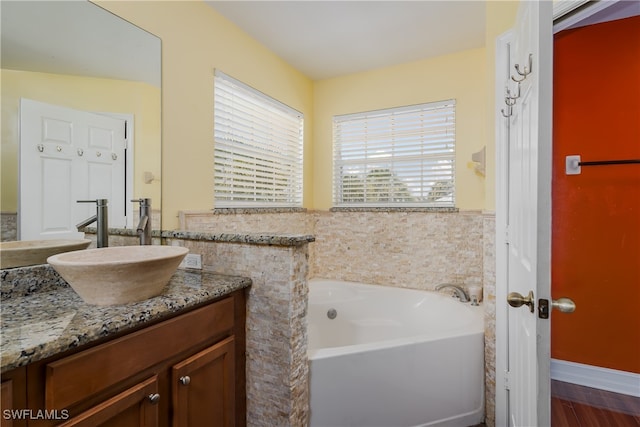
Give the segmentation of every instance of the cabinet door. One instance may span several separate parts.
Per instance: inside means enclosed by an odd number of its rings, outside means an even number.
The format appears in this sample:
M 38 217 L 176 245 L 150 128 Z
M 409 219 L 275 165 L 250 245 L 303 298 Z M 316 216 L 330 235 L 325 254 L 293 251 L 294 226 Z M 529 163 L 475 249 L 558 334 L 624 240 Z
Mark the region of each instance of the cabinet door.
M 234 337 L 232 336 L 200 352 L 173 366 L 171 374 L 172 383 L 173 427 L 228 426 L 235 426 L 235 392 Z
M 27 425 L 27 420 L 28 415 L 25 411 L 26 407 L 26 369 L 23 367 L 1 374 L 0 397 L 0 427 L 22 427 Z
M 156 427 L 158 423 L 158 401 L 160 397 L 158 393 L 158 380 L 156 375 L 103 402 L 59 425 L 61 427 Z
M 9 411 L 14 409 L 13 392 L 13 380 L 8 380 L 2 382 L 0 386 L 0 409 L 2 409 L 2 416 L 0 419 L 0 427 L 13 427 L 13 420 L 11 416 L 6 416 L 4 411 Z

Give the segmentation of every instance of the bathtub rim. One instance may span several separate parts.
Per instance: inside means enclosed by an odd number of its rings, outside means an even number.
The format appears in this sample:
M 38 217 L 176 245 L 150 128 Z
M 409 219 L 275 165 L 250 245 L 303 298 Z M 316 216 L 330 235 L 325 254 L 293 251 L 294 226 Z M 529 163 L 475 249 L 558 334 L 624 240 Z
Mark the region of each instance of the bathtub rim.
M 485 330 L 484 307 L 482 303 L 477 306 L 472 306 L 468 303 L 457 302 L 464 305 L 478 318 L 479 322 L 468 327 L 445 331 L 438 333 L 420 334 L 394 339 L 390 339 L 368 343 L 312 349 L 308 349 L 307 353 L 307 357 L 309 361 L 352 354 L 395 347 L 406 346 L 419 343 L 476 335 L 485 335 Z M 431 290 L 372 284 L 368 284 L 361 282 L 347 281 L 335 279 L 319 278 L 313 278 L 308 280 L 309 286 L 315 282 L 328 282 L 335 283 L 339 285 L 354 285 L 358 287 L 375 287 L 386 290 L 408 291 L 422 292 L 436 294 L 442 296 L 442 293 Z
M 417 335 L 409 337 L 380 341 L 371 343 L 332 347 L 309 350 L 307 352 L 307 357 L 309 361 L 320 360 L 320 359 L 350 355 L 371 351 L 380 350 L 391 348 L 414 345 L 417 344 L 476 335 L 484 335 L 484 330 L 480 331 L 474 331 L 462 333 L 450 333 L 439 335 L 430 334 L 426 335 Z

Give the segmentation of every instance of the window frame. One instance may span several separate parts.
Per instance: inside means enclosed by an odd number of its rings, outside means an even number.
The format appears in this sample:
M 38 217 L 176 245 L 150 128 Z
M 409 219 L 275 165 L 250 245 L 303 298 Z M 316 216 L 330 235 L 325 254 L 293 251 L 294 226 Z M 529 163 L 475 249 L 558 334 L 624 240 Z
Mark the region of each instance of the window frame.
M 214 208 L 300 208 L 303 203 L 303 172 L 304 114 L 226 74 L 216 68 L 214 75 Z
M 456 162 L 456 99 L 447 100 L 333 116 L 333 169 L 332 184 L 334 208 L 455 208 L 456 198 L 455 180 Z M 376 190 L 376 181 L 385 181 L 387 192 L 379 183 Z M 345 185 L 347 175 L 353 183 Z M 348 191 L 355 195 L 348 197 Z M 436 124 L 441 118 L 442 124 Z M 386 121 L 389 125 L 384 127 Z

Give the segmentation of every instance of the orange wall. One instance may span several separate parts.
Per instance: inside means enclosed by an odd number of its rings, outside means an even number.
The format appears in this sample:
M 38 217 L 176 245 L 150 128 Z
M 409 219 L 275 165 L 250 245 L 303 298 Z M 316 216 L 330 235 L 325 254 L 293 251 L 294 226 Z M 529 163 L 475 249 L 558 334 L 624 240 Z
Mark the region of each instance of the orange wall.
M 565 156 L 581 154 L 583 160 L 640 159 L 640 16 L 562 32 L 556 35 L 554 50 L 554 140 L 552 268 L 553 298 L 568 296 L 576 302 L 577 310 L 569 315 L 555 312 L 552 318 L 552 358 L 619 370 L 640 373 L 640 165 L 591 166 L 583 167 L 581 175 L 565 176 Z

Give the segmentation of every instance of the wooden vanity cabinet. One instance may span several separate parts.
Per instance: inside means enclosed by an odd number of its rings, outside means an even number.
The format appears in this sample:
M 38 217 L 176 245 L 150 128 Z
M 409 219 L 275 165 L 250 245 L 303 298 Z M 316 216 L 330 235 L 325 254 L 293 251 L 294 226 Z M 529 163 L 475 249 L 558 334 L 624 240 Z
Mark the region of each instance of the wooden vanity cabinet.
M 26 408 L 26 368 L 22 367 L 2 374 L 2 379 L 0 383 L 0 414 L 0 427 L 21 427 L 26 426 L 26 422 L 22 419 L 12 417 L 11 411 L 18 411 Z
M 157 376 L 154 376 L 102 402 L 59 425 L 59 427 L 93 427 L 97 426 L 104 427 L 135 426 L 158 426 L 159 407 L 158 380 Z M 62 413 L 57 416 L 61 417 Z
M 194 427 L 203 425 L 203 420 L 207 421 L 204 425 L 227 427 L 235 426 L 234 396 L 235 392 L 235 380 L 234 367 L 235 351 L 234 337 L 230 337 L 218 343 L 173 366 L 171 372 L 173 418 L 173 427 Z
M 218 300 L 156 324 L 62 357 L 43 360 L 27 366 L 27 407 L 34 410 L 58 411 L 56 420 L 30 420 L 27 426 L 39 426 L 87 427 L 102 426 L 132 427 L 136 426 L 155 427 L 246 426 L 245 381 L 245 295 L 243 289 Z

